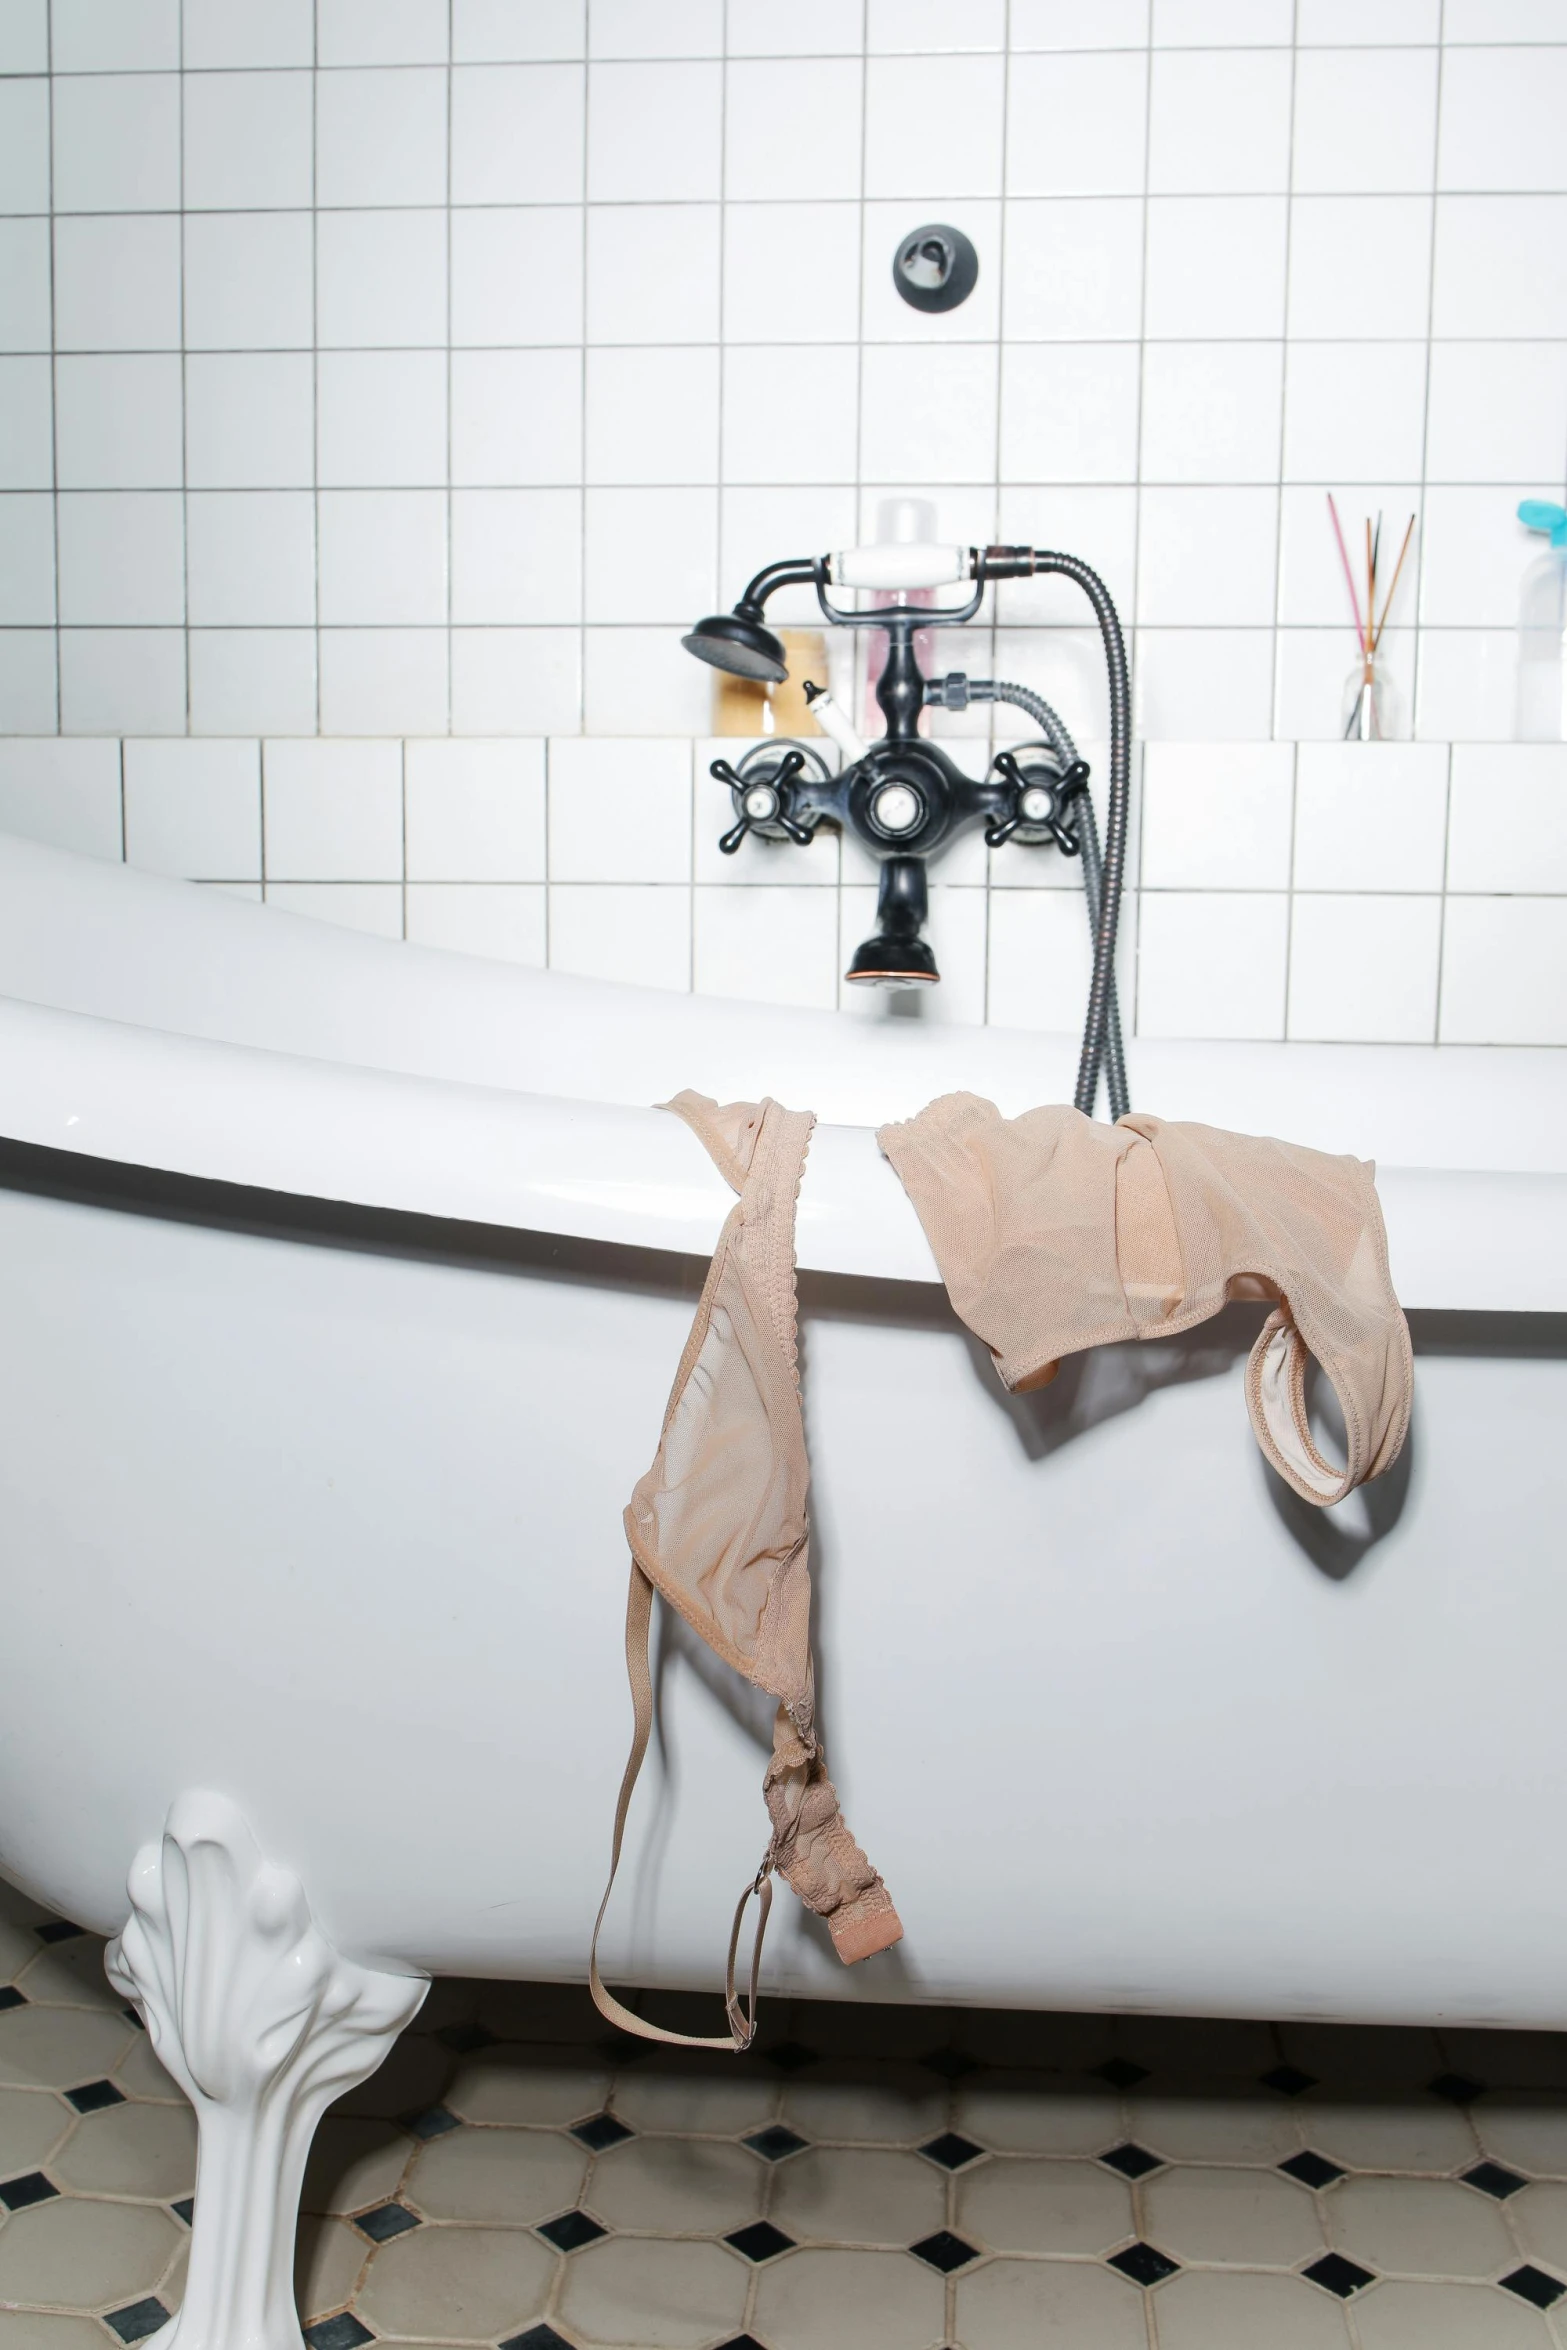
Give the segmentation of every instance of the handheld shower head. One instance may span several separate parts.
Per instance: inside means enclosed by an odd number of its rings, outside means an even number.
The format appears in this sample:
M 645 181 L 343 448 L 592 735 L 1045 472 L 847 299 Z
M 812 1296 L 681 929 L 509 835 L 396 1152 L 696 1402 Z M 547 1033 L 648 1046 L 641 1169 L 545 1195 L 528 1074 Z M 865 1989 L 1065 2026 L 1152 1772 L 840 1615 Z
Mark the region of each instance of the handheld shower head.
M 787 678 L 787 662 L 779 639 L 763 625 L 756 609 L 748 612 L 744 600 L 732 613 L 711 615 L 699 621 L 681 641 L 685 650 L 718 669 L 741 677 L 781 684 Z

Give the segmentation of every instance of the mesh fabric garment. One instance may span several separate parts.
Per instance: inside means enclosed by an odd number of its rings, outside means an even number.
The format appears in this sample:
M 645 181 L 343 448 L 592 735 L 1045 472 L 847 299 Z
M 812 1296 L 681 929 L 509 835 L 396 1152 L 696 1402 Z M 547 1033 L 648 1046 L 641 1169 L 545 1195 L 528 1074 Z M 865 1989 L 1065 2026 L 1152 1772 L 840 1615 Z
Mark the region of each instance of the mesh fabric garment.
M 1171 1336 L 1209 1317 L 1235 1296 L 1277 1299 L 1250 1357 L 1245 1392 L 1258 1441 L 1280 1475 L 1307 1500 L 1326 1506 L 1391 1465 L 1405 1440 L 1413 1391 L 1409 1332 L 1392 1288 L 1373 1167 L 1354 1158 L 1134 1112 L 1111 1127 L 1065 1107 L 1043 1107 L 1007 1121 L 991 1103 L 962 1092 L 936 1100 L 911 1120 L 881 1128 L 877 1138 L 917 1209 L 955 1310 L 990 1349 L 1004 1384 L 1017 1391 L 1046 1384 L 1064 1354 L 1119 1340 Z M 1308 1352 L 1320 1362 L 1339 1399 L 1348 1438 L 1342 1469 L 1324 1458 L 1309 1429 L 1304 1384 Z

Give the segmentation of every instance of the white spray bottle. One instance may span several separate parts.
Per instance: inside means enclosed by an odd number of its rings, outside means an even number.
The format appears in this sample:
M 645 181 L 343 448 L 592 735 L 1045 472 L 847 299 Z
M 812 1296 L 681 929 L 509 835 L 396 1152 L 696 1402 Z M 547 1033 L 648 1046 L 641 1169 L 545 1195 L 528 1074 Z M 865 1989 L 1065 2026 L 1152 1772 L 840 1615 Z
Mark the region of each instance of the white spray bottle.
M 1567 738 L 1567 583 L 1567 508 L 1547 501 L 1525 500 L 1517 508 L 1518 519 L 1530 530 L 1548 533 L 1548 551 L 1524 573 L 1520 603 L 1515 736 L 1518 740 L 1559 741 Z

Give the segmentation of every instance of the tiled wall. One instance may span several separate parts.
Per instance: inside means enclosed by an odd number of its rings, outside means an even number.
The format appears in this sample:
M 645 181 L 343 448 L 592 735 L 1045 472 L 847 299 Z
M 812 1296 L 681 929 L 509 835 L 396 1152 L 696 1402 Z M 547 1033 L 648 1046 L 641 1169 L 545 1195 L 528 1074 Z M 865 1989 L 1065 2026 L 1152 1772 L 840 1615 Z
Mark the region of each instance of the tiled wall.
M 1158 740 L 1329 736 L 1352 646 L 1322 496 L 1424 524 L 1388 643 L 1425 739 L 1507 734 L 1523 493 L 1561 495 L 1567 459 L 1567 0 L 133 0 L 0 0 L 0 726 L 25 734 L 700 735 L 709 681 L 678 653 L 674 631 L 764 559 L 852 540 L 890 488 L 933 490 L 948 533 L 1065 543 L 1101 566 L 1134 624 L 1141 732 Z M 1042 684 L 1086 734 L 1101 733 L 1097 653 L 1061 589 L 1004 590 L 997 664 Z M 977 294 L 945 320 L 900 306 L 888 270 L 899 235 L 934 215 L 968 229 L 983 259 Z
M 870 926 L 875 887 L 862 852 L 825 834 L 808 851 L 747 841 L 732 861 L 715 849 L 729 798 L 705 773 L 710 744 L 658 737 L 615 740 L 544 739 L 0 741 L 0 827 L 414 941 L 664 987 L 820 1006 L 848 999 L 863 1016 L 884 1016 L 887 999 L 840 988 L 846 955 Z M 1123 1000 L 1141 1035 L 1567 1045 L 1567 745 L 1147 745 L 1136 812 L 1122 969 Z M 931 926 L 945 984 L 920 1003 L 921 1016 L 1070 1030 L 1080 1021 L 1088 974 L 1087 923 L 1076 872 L 1053 851 L 987 850 L 971 835 L 940 866 Z

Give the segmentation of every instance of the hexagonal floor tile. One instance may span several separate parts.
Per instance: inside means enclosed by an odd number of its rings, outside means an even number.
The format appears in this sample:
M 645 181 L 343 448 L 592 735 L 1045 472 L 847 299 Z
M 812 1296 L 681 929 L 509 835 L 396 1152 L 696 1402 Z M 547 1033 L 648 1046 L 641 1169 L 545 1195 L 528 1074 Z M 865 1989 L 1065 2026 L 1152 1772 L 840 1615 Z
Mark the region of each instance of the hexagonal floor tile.
M 54 2092 L 0 2088 L 0 2178 L 40 2167 L 76 2119 Z
M 1132 2196 L 1127 2182 L 1093 2163 L 1022 2157 L 997 2158 L 959 2181 L 954 2224 L 959 2234 L 994 2250 L 1021 2253 L 1100 2255 L 1134 2233 Z
M 82 2192 L 170 2201 L 193 2192 L 196 2166 L 196 2122 L 191 2107 L 127 2102 L 84 2116 L 52 2167 L 58 2183 Z
M 124 2055 L 136 2030 L 121 2014 L 90 2010 L 25 2006 L 0 2013 L 0 2083 L 59 2088 L 108 2075 Z
M 168 2214 L 155 2206 L 59 2198 L 15 2213 L 0 2230 L 0 2307 L 10 2302 L 91 2309 L 124 2303 L 153 2292 L 182 2242 L 182 2230 Z
M 958 2282 L 956 2332 L 967 2350 L 1041 2350 L 1044 2343 L 1070 2350 L 1092 2344 L 1092 2350 L 1147 2350 L 1144 2292 L 1095 2263 L 1002 2260 L 990 2263 Z
M 1265 2350 L 1348 2350 L 1349 2336 L 1341 2304 L 1296 2276 L 1184 2273 L 1161 2286 L 1156 2300 L 1160 2350 Z
M 303 2210 L 314 2213 L 346 2213 L 385 2201 L 394 2194 L 410 2161 L 411 2149 L 407 2136 L 386 2121 L 330 2113 L 317 2128 L 307 2166 L 301 2201 Z
M 446 2342 L 488 2342 L 517 2333 L 541 2313 L 553 2281 L 558 2258 L 534 2234 L 522 2229 L 429 2226 L 406 2234 L 377 2249 L 355 2306 L 362 2318 L 378 2335 L 433 2337 Z
M 564 2134 L 533 2130 L 464 2128 L 441 2135 L 422 2148 L 403 2187 L 404 2201 L 431 2218 L 531 2225 L 576 2201 L 586 2174 L 588 2157 L 581 2145 Z
M 797 2240 L 814 2237 L 832 2242 L 903 2248 L 942 2228 L 946 2206 L 945 2178 L 916 2154 L 882 2148 L 812 2148 L 793 2158 L 779 2170 L 770 2207 L 770 2218 Z
M 562 2327 L 587 2343 L 628 2350 L 691 2350 L 740 2330 L 749 2273 L 743 2261 L 722 2246 L 612 2237 L 571 2258 L 560 2299 Z
M 1088 2157 L 1113 2143 L 1121 2133 L 1119 2101 L 1105 2086 L 1053 2080 L 1048 2076 L 1017 2072 L 990 2072 L 959 2084 L 955 2106 L 956 2127 L 982 2145 L 998 2151 Z
M 875 2344 L 875 2350 L 920 2350 L 943 2339 L 946 2286 L 942 2276 L 905 2253 L 811 2248 L 790 2255 L 765 2271 L 759 2281 L 752 2329 L 765 2341 L 787 2344 L 789 2350 L 837 2350 L 846 2343 Z
M 1490 2286 L 1392 2281 L 1382 2283 L 1355 2304 L 1355 2320 L 1362 2350 L 1552 2350 L 1552 2336 L 1547 2319 Z
M 1144 2183 L 1143 2194 L 1145 2225 L 1151 2239 L 1183 2262 L 1292 2269 L 1327 2249 L 1316 2197 L 1274 2170 L 1214 2167 L 1206 2168 L 1177 2167 Z
M 582 2051 L 500 2046 L 461 2059 L 443 2099 L 451 2111 L 471 2122 L 504 2125 L 535 2124 L 564 2126 L 602 2109 L 609 2091 L 609 2068 L 586 2058 Z
M 367 2245 L 346 2221 L 306 2215 L 300 2220 L 296 2237 L 294 2265 L 296 2301 L 305 2320 L 339 2309 L 352 2295 L 366 2266 Z
M 1333 2194 L 1331 2226 L 1336 2247 L 1379 2275 L 1394 2272 L 1423 2277 L 1489 2277 L 1508 2263 L 1512 2246 L 1503 2212 L 1495 2203 L 1453 2180 L 1400 2178 L 1353 2178 L 1342 2181 Z
M 612 2228 L 688 2234 L 723 2235 L 758 2216 L 765 2176 L 762 2165 L 742 2147 L 704 2139 L 636 2137 L 602 2155 L 595 2166 L 589 2198 L 595 2212 Z

